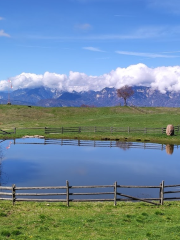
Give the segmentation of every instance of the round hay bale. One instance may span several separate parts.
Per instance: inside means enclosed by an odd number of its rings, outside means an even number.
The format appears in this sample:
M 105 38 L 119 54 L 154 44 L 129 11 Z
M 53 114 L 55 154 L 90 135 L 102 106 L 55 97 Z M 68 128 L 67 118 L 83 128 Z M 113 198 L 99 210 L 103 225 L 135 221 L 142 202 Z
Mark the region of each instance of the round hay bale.
M 166 153 L 170 155 L 173 154 L 174 149 L 174 145 L 168 144 L 166 146 Z
M 166 133 L 168 136 L 173 136 L 174 134 L 174 126 L 170 124 L 168 126 L 167 124 Z

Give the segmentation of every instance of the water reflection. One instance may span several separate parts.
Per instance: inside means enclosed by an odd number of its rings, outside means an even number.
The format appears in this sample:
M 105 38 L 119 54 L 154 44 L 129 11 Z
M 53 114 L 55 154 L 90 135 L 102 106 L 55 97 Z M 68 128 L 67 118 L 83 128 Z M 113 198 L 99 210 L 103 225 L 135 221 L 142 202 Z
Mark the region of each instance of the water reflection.
M 159 185 L 162 180 L 165 180 L 166 184 L 180 184 L 180 178 L 179 172 L 180 166 L 178 145 L 153 144 L 148 142 L 137 142 L 105 141 L 96 141 L 72 139 L 18 139 L 14 140 L 9 140 L 5 141 L 0 144 L 0 149 L 2 149 L 2 161 L 0 161 L 0 171 L 6 173 L 6 183 L 1 173 L 0 184 L 10 186 L 15 183 L 18 186 L 64 186 L 68 179 L 71 185 L 107 185 L 112 184 L 116 181 L 121 185 Z M 144 195 L 153 196 L 154 193 L 143 189 L 135 189 L 135 196 L 142 196 Z
M 167 144 L 166 147 L 166 153 L 170 155 L 172 155 L 174 151 L 174 145 L 170 144 Z
M 47 145 L 51 144 L 53 145 L 70 146 L 89 147 L 106 147 L 111 148 L 115 147 L 125 150 L 123 151 L 129 150 L 133 148 L 142 149 L 162 150 L 166 150 L 167 155 L 172 155 L 174 151 L 175 148 L 178 148 L 178 145 L 168 144 L 162 144 L 146 142 L 136 142 L 118 141 L 114 141 L 94 140 L 90 140 L 70 139 L 43 139 L 40 143 L 38 139 L 32 139 L 24 139 L 23 143 L 16 140 L 14 140 L 14 144 L 40 144 Z M 32 140 L 31 142 L 29 141 Z
M 2 161 L 4 157 L 3 147 L 2 147 L 1 143 L 2 143 L 6 140 L 0 140 L 0 187 L 4 182 L 4 174 L 2 168 Z

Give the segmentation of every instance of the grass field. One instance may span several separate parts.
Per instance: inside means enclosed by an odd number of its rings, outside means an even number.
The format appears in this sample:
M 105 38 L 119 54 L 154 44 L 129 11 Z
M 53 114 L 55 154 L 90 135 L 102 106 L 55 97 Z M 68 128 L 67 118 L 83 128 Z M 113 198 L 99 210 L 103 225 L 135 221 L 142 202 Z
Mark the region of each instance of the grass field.
M 4 105 L 0 105 L 0 124 L 2 128 L 21 127 L 30 127 L 35 126 L 40 127 L 49 126 L 111 126 L 118 127 L 116 126 L 150 127 L 163 127 L 171 123 L 174 125 L 180 125 L 180 108 L 142 108 L 120 107 L 87 108 L 77 107 L 73 108 L 72 107 L 50 108 L 32 107 L 22 106 Z
M 63 203 L 43 203 L 17 202 L 13 207 L 11 202 L 0 201 L 0 239 L 22 240 L 29 239 L 39 240 L 76 239 L 83 240 L 96 239 L 107 240 L 112 239 L 133 240 L 180 239 L 180 202 L 167 202 L 162 206 L 149 205 L 144 203 L 126 202 L 120 202 L 114 207 L 112 202 L 86 203 L 72 203 L 68 209 Z M 18 128 L 48 127 L 75 126 L 80 126 L 139 127 L 165 127 L 169 124 L 180 125 L 180 108 L 140 108 L 136 109 L 128 107 L 94 108 L 44 108 L 36 107 L 0 105 L 0 129 L 9 129 L 17 128 L 17 135 L 9 135 L 10 138 L 20 137 L 26 134 L 39 134 L 43 135 L 43 130 L 18 130 Z M 180 135 L 171 137 L 164 135 L 156 134 L 152 135 L 134 134 L 94 134 L 79 134 L 75 133 L 62 136 L 65 138 L 73 138 L 100 139 L 106 137 L 113 139 L 122 139 L 127 138 L 135 141 L 139 139 L 142 141 L 180 143 Z M 46 137 L 56 138 L 60 138 L 62 135 L 51 135 Z M 0 136 L 6 137 L 4 134 Z
M 0 129 L 10 129 L 17 128 L 17 133 L 15 137 L 20 137 L 26 134 L 44 134 L 44 131 L 38 130 L 29 131 L 25 130 L 18 131 L 18 128 L 29 127 L 50 127 L 83 126 L 95 126 L 118 127 L 138 127 L 142 128 L 149 127 L 155 128 L 156 127 L 165 127 L 169 124 L 173 124 L 175 126 L 180 125 L 180 108 L 146 108 L 118 107 L 89 108 L 78 107 L 76 108 L 69 107 L 58 108 L 48 108 L 36 107 L 5 105 L 0 105 Z M 129 140 L 135 140 L 139 137 L 142 141 L 147 140 L 154 142 L 169 142 L 180 143 L 180 136 L 168 137 L 166 135 L 156 134 L 147 135 L 139 133 L 140 134 L 125 134 L 121 133 L 115 134 L 97 134 L 90 133 L 86 134 L 67 134 L 62 136 L 65 138 L 74 138 L 74 137 L 90 139 L 101 139 L 103 136 L 112 139 L 116 138 L 123 139 L 127 136 Z M 50 138 L 59 138 L 63 135 L 51 135 Z
M 155 240 L 160 239 L 164 240 L 169 239 L 179 239 L 180 233 L 180 202 L 166 202 L 165 205 L 161 206 L 148 205 L 144 203 L 134 203 L 130 202 L 122 203 L 118 203 L 115 208 L 112 203 L 98 202 L 100 203 L 73 203 L 69 208 L 61 203 L 29 203 L 22 202 L 12 206 L 12 202 L 6 202 L 0 201 L 0 239 L 16 239 L 20 240 L 31 239 L 37 240 L 41 239 L 45 240 L 76 239 L 92 239 L 111 240 L 109 239 L 136 240 Z

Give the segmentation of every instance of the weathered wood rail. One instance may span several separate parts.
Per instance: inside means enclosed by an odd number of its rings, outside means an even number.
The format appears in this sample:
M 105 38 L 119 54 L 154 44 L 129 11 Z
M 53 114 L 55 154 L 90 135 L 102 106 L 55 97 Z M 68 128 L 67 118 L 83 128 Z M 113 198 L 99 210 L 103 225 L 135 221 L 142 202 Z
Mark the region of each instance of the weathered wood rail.
M 180 185 L 164 185 L 164 181 L 161 182 L 159 186 L 148 186 L 118 185 L 116 181 L 113 185 L 103 185 L 81 186 L 70 186 L 67 180 L 65 186 L 45 187 L 18 187 L 14 184 L 10 187 L 0 186 L 0 200 L 11 200 L 13 204 L 18 201 L 26 201 L 49 202 L 65 202 L 68 207 L 70 202 L 85 202 L 108 201 L 113 201 L 115 206 L 118 201 L 140 201 L 156 205 L 163 205 L 164 201 L 169 200 L 180 200 L 176 193 L 180 193 Z M 138 189 L 136 188 L 153 189 L 157 189 L 158 197 L 154 198 L 142 198 L 123 193 L 123 189 Z M 87 196 L 106 196 L 101 198 L 87 198 Z M 171 197 L 165 197 L 166 194 L 176 194 Z M 179 189 L 165 191 L 165 189 L 178 188 Z M 93 192 L 88 189 L 94 189 Z M 85 188 L 86 192 L 82 192 Z M 112 198 L 108 198 L 109 194 Z M 32 190 L 36 192 L 31 193 Z M 47 192 L 40 192 L 45 190 Z M 105 191 L 101 190 L 105 189 Z
M 14 132 L 15 131 L 11 132 L 10 132 L 0 129 L 0 134 L 4 135 L 13 134 Z
M 162 134 L 166 134 L 166 127 L 160 128 L 143 128 L 125 127 L 110 127 L 92 126 L 82 126 L 78 127 L 61 127 L 57 128 L 45 127 L 45 134 L 54 134 L 73 133 L 88 133 L 86 132 L 93 133 L 138 133 L 140 132 L 146 134 L 155 133 Z M 176 126 L 175 125 L 174 130 L 176 134 L 179 133 L 180 130 L 180 126 Z
M 92 126 L 85 126 L 69 127 L 65 127 L 61 126 L 63 127 L 40 127 L 20 128 L 15 128 L 11 131 L 6 131 L 0 130 L 0 134 L 12 134 L 21 133 L 21 131 L 26 132 L 23 130 L 27 130 L 27 134 L 31 133 L 40 134 L 55 134 L 74 133 L 112 133 L 110 134 L 117 133 L 133 133 L 152 134 L 166 134 L 166 127 L 158 128 L 145 128 L 125 127 L 112 127 Z M 179 135 L 180 131 L 180 126 L 174 126 L 174 133 Z

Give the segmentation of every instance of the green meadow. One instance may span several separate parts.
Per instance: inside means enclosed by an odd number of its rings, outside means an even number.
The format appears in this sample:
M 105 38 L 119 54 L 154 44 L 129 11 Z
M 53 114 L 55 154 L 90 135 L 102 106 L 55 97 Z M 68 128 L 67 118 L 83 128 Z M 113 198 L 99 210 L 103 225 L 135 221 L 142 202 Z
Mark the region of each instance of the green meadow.
M 18 202 L 13 206 L 11 201 L 0 201 L 0 239 L 22 240 L 31 239 L 37 240 L 41 239 L 46 240 L 57 240 L 76 239 L 83 240 L 90 239 L 107 240 L 112 239 L 133 240 L 180 239 L 180 202 L 167 202 L 162 206 L 157 206 L 139 202 L 118 202 L 116 207 L 112 202 L 84 203 L 71 203 L 69 208 L 65 203 L 60 203 Z M 68 107 L 58 108 L 49 108 L 6 105 L 0 105 L 0 129 L 11 131 L 16 127 L 16 134 L 8 135 L 0 135 L 4 138 L 12 138 L 21 137 L 25 135 L 44 135 L 43 127 L 93 126 L 116 127 L 157 128 L 165 127 L 169 124 L 176 126 L 180 125 L 180 108 L 142 108 L 120 107 L 88 108 L 72 108 Z M 57 138 L 62 138 L 100 139 L 104 138 L 125 140 L 132 140 L 171 143 L 180 143 L 180 134 L 171 137 L 164 134 L 120 133 L 113 134 L 107 133 L 67 133 L 65 134 L 49 134 L 44 137 Z
M 180 108 L 172 108 L 152 107 L 148 108 L 144 107 L 143 108 L 121 107 L 120 106 L 116 107 L 89 108 L 77 107 L 58 107 L 50 108 L 9 105 L 0 105 L 0 129 L 7 130 L 12 130 L 17 127 L 16 135 L 8 136 L 9 138 L 21 137 L 28 134 L 33 135 L 37 134 L 44 135 L 44 129 L 20 129 L 23 128 L 57 127 L 90 126 L 115 127 L 151 128 L 161 128 L 165 127 L 169 124 L 176 126 L 180 125 Z M 135 140 L 167 143 L 180 143 L 180 135 L 169 137 L 164 134 L 150 133 L 152 134 L 145 134 L 140 132 L 138 133 L 86 133 L 75 133 L 53 134 L 45 137 L 54 138 L 70 138 L 93 139 L 100 139 L 105 138 L 122 140 L 125 138 L 130 141 L 137 141 Z M 7 135 L 0 135 L 4 138 L 7 138 Z
M 167 202 L 162 206 L 148 205 L 144 203 L 120 202 L 114 207 L 112 202 L 110 203 L 105 202 L 93 203 L 71 203 L 70 207 L 66 207 L 66 205 L 62 203 L 41 203 L 23 202 L 17 203 L 13 207 L 11 202 L 6 202 L 0 201 L 0 239 L 23 240 L 27 239 L 38 240 L 56 240 L 77 239 L 84 240 L 95 239 L 108 240 L 112 239 L 123 240 L 155 240 L 160 239 L 164 240 L 169 239 L 179 239 L 180 233 L 180 202 Z

